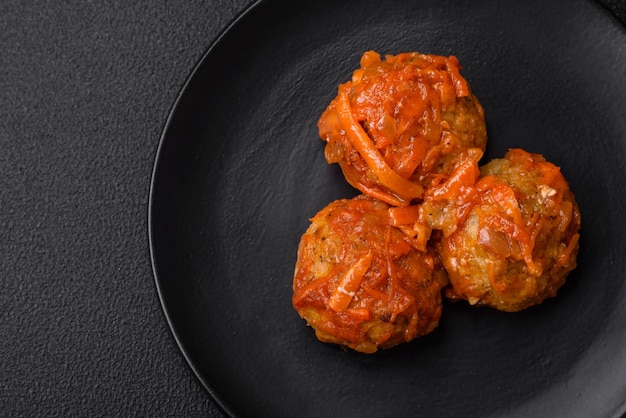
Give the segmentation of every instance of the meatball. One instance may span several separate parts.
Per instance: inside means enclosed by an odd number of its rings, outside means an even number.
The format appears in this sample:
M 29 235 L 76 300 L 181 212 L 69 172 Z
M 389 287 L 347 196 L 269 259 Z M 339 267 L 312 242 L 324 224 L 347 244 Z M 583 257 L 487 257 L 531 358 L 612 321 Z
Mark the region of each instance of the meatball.
M 473 305 L 485 305 L 504 311 L 519 311 L 542 302 L 549 297 L 553 297 L 564 283 L 569 272 L 575 268 L 581 220 L 579 209 L 567 182 L 557 166 L 545 160 L 541 155 L 529 153 L 520 149 L 512 149 L 501 159 L 494 159 L 480 169 L 480 177 L 473 188 L 469 187 L 473 173 L 467 176 L 462 200 L 466 205 L 452 217 L 459 224 L 447 228 L 437 246 L 451 284 L 445 295 L 452 300 L 464 299 Z M 433 206 L 430 200 L 425 206 Z
M 446 275 L 431 249 L 418 250 L 408 236 L 393 225 L 388 204 L 374 199 L 361 195 L 354 198 L 334 201 L 315 215 L 300 241 L 293 282 L 293 307 L 315 330 L 318 340 L 348 347 L 360 352 L 372 353 L 381 348 L 389 348 L 430 332 L 437 326 L 441 313 L 441 292 L 447 283 Z
M 456 159 L 457 154 L 466 148 L 477 148 L 484 150 L 487 138 L 483 108 L 460 73 L 460 65 L 454 56 L 447 57 L 414 53 L 387 55 L 384 60 L 374 51 L 363 53 L 360 68 L 353 72 L 352 80 L 339 86 L 338 93 L 323 113 L 318 123 L 320 137 L 326 142 L 325 155 L 328 162 L 339 164 L 348 183 L 365 194 L 395 206 L 406 205 L 422 197 L 423 189 L 440 174 L 447 174 Z

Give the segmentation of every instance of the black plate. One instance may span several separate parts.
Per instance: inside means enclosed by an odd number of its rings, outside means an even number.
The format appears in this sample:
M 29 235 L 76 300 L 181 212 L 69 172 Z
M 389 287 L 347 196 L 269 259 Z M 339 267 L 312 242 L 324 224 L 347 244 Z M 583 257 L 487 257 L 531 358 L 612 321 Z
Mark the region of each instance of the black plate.
M 204 386 L 228 414 L 246 416 L 310 416 L 617 417 L 626 410 L 626 199 L 623 184 L 626 156 L 626 28 L 602 7 L 592 1 L 407 0 L 312 1 L 270 0 L 258 2 L 236 19 L 204 56 L 178 99 L 163 134 L 155 168 L 150 201 L 150 239 L 157 286 L 166 316 L 180 348 Z M 489 137 L 486 159 L 502 156 L 510 146 L 542 154 L 561 167 L 578 198 L 583 218 L 579 265 L 557 297 L 522 313 L 510 314 L 446 303 L 441 324 L 431 335 L 375 355 L 354 354 L 320 342 L 291 307 L 291 285 L 298 241 L 312 215 L 334 199 L 356 195 L 335 166 L 326 165 L 316 127 L 318 116 L 369 48 L 384 53 L 411 51 L 457 56 L 465 67 L 463 72 L 486 109 Z

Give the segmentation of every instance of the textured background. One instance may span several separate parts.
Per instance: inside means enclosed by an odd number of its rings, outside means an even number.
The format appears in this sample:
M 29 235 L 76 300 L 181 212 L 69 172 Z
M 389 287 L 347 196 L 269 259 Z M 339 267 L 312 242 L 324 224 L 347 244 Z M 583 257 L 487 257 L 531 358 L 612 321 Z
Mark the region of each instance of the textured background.
M 147 201 L 153 160 L 168 111 L 191 69 L 220 31 L 246 6 L 248 0 L 188 1 L 69 0 L 62 2 L 38 0 L 1 0 L 0 5 L 0 286 L 0 416 L 220 416 L 218 409 L 196 381 L 170 335 L 158 303 L 150 263 L 147 233 Z M 626 21 L 626 6 L 623 0 L 606 0 Z
M 0 416 L 219 416 L 217 409 L 198 383 L 177 348 L 161 312 L 151 270 L 147 232 L 147 206 L 150 177 L 160 133 L 172 103 L 193 66 L 220 31 L 247 4 L 247 0 L 191 1 L 98 0 L 88 1 L 1 0 L 0 5 L 0 187 Z

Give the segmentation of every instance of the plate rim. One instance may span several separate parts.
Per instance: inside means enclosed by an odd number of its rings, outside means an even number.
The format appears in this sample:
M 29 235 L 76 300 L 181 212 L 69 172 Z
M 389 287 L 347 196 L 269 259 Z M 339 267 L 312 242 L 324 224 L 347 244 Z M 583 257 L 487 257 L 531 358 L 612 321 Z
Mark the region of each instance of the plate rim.
M 187 94 L 191 85 L 207 59 L 232 29 L 242 20 L 266 0 L 253 0 L 237 13 L 218 33 L 205 49 L 193 65 L 191 70 L 180 87 L 172 104 L 167 112 L 167 116 L 160 131 L 159 141 L 154 155 L 148 193 L 147 216 L 147 231 L 153 282 L 157 292 L 161 313 L 165 318 L 169 334 L 174 340 L 178 349 L 196 380 L 200 382 L 206 392 L 217 407 L 224 413 L 234 417 L 236 413 L 229 403 L 223 400 L 206 380 L 191 357 L 177 330 L 167 305 L 158 270 L 155 249 L 154 215 L 156 186 L 159 169 L 162 164 L 163 150 L 180 106 Z

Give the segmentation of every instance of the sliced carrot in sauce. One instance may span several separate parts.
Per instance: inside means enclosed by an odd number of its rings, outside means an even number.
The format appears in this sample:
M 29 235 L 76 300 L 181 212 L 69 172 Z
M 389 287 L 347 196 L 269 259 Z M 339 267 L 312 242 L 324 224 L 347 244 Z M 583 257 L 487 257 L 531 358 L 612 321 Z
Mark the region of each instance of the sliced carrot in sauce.
M 398 195 L 398 198 L 407 204 L 413 199 L 421 197 L 423 192 L 422 187 L 403 178 L 397 173 L 390 168 L 374 145 L 369 137 L 358 122 L 354 118 L 345 88 L 340 87 L 339 92 L 337 106 L 338 113 L 344 129 L 348 138 L 354 147 L 365 161 L 369 169 L 374 172 L 381 184 Z
M 335 311 L 341 311 L 346 309 L 359 288 L 362 281 L 373 260 L 373 255 L 371 251 L 354 263 L 341 279 L 337 287 L 333 292 L 328 301 L 328 306 Z

